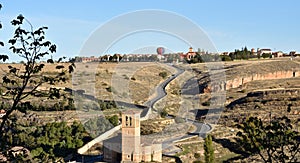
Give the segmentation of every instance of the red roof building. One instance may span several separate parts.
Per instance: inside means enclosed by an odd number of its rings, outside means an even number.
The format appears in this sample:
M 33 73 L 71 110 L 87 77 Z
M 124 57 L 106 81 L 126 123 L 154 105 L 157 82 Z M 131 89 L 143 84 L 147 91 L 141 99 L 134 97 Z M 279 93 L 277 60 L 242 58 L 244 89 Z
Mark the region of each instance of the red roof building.
M 191 60 L 191 57 L 192 59 L 195 55 L 196 57 L 196 51 L 195 53 L 192 47 L 190 47 L 189 50 L 189 52 L 185 54 L 181 53 L 183 54 L 180 54 L 180 59 L 183 60 L 184 59 Z

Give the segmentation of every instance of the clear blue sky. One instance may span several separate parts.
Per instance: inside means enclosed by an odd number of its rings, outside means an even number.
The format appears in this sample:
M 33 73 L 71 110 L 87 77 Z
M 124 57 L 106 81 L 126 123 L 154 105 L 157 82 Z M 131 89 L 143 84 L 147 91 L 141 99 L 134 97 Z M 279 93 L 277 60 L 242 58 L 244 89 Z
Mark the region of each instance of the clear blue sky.
M 166 1 L 160 0 L 142 1 L 138 0 L 124 1 L 101 1 L 97 0 L 81 1 L 68 0 L 60 1 L 56 0 L 46 1 L 28 0 L 24 1 L 10 0 L 0 2 L 4 6 L 0 12 L 0 19 L 4 27 L 0 32 L 0 39 L 7 42 L 12 35 L 12 29 L 9 22 L 19 14 L 23 14 L 28 19 L 37 27 L 42 26 L 48 26 L 47 38 L 57 44 L 58 48 L 57 56 L 65 56 L 72 57 L 78 55 L 84 43 L 95 30 L 119 15 L 137 10 L 150 9 L 156 9 L 170 11 L 186 17 L 195 23 L 205 31 L 216 47 L 218 51 L 233 51 L 244 46 L 251 48 L 269 48 L 286 52 L 293 50 L 300 51 L 300 1 L 294 0 L 285 1 L 281 0 L 257 0 L 241 1 L 235 0 L 219 1 L 215 0 L 203 1 L 184 1 L 174 0 Z M 127 44 L 120 43 L 113 48 L 107 51 L 111 53 L 129 53 L 134 51 L 134 47 L 128 47 L 142 41 L 139 35 L 125 38 Z M 187 51 L 188 45 L 176 43 L 176 38 L 173 44 L 168 45 L 172 51 Z M 1 48 L 0 53 L 8 53 L 8 46 Z M 170 37 L 165 39 L 172 42 Z M 144 47 L 135 47 L 136 50 Z

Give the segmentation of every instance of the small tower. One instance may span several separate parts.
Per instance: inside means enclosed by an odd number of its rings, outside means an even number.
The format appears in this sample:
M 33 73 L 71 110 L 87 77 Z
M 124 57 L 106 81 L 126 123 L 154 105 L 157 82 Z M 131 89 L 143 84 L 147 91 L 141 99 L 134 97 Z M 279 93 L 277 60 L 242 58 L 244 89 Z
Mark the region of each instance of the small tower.
M 193 53 L 194 52 L 192 47 L 189 48 L 189 53 Z
M 141 147 L 140 138 L 140 112 L 135 111 L 131 110 L 129 110 L 122 113 L 122 162 L 139 162 L 141 161 L 140 156 L 140 145 Z

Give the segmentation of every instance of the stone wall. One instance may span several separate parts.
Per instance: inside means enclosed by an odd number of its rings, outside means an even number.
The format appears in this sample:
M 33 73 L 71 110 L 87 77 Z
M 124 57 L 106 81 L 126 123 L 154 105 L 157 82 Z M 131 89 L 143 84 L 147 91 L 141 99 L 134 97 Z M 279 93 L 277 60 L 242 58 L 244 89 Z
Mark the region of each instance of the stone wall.
M 121 129 L 121 125 L 119 125 L 115 127 L 102 134 L 88 143 L 83 146 L 84 147 L 79 148 L 77 152 L 80 154 L 83 154 L 87 152 L 88 150 L 89 149 L 97 143 L 101 142 L 106 139 L 115 132 Z
M 203 79 L 202 78 L 203 81 L 200 80 L 199 83 L 200 92 L 205 93 L 213 93 L 211 92 L 219 93 L 228 90 L 232 88 L 237 88 L 243 85 L 252 81 L 265 80 L 280 79 L 284 79 L 296 77 L 300 77 L 300 71 L 274 71 L 276 72 L 268 73 L 262 73 L 250 74 L 247 76 L 241 76 L 233 79 L 225 80 L 227 81 L 217 79 L 213 80 L 209 79 L 211 77 L 207 76 Z
M 229 80 L 226 81 L 226 90 L 228 90 L 232 88 L 236 88 L 245 84 L 252 81 L 263 80 L 280 79 L 284 79 L 288 78 L 299 77 L 300 76 L 300 72 L 298 71 L 275 71 L 277 72 L 262 74 L 253 74 L 248 76 L 242 77 L 237 78 Z

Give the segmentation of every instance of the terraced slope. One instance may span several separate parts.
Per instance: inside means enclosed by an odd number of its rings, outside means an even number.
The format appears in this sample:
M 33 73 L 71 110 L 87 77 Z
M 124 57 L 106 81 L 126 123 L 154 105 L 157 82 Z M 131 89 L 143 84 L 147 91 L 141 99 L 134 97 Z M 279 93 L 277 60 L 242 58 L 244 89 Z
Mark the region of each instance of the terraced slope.
M 281 116 L 285 114 L 293 120 L 297 120 L 300 116 L 300 89 L 298 88 L 290 89 L 275 89 L 261 90 L 249 93 L 245 96 L 230 103 L 225 111 L 222 116 L 220 123 L 227 125 L 225 126 L 230 126 L 234 124 L 234 122 L 237 123 L 241 122 L 243 119 L 249 115 L 267 119 L 270 115 L 270 112 L 274 116 Z M 287 111 L 290 107 L 291 111 L 289 114 Z

